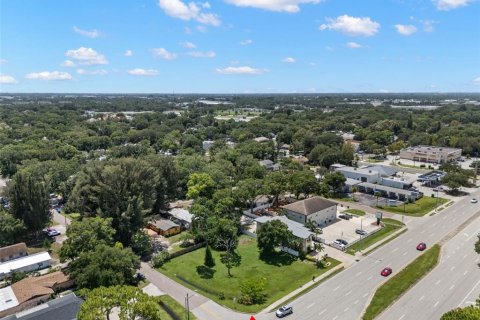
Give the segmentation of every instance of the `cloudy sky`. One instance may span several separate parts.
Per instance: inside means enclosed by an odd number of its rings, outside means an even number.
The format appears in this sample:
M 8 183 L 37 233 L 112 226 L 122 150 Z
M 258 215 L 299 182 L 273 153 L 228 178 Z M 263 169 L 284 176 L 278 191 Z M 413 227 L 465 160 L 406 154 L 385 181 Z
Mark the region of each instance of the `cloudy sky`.
M 1 0 L 0 13 L 0 91 L 6 92 L 203 93 L 352 92 L 480 92 L 480 0 L 220 0 L 212 1 L 158 0 L 127 1 L 103 0 L 62 1 L 58 0 Z

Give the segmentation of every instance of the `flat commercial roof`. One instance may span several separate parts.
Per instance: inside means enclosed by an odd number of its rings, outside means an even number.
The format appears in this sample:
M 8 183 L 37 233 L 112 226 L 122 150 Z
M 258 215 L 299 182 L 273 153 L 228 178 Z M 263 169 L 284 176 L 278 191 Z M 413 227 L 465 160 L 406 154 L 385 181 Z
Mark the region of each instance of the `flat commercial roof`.
M 396 188 L 375 184 L 370 183 L 366 182 L 363 182 L 358 185 L 360 186 L 373 189 L 376 190 L 380 190 L 399 194 L 408 195 L 408 196 L 412 195 L 413 191 Z
M 9 309 L 18 305 L 19 305 L 19 303 L 10 285 L 9 287 L 3 288 L 0 289 L 0 312 Z
M 20 258 L 5 262 L 0 265 L 0 275 L 9 273 L 13 270 L 17 270 L 21 268 L 51 260 L 51 257 L 48 252 L 39 252 L 41 253 L 34 254 Z
M 366 168 L 357 168 L 346 166 L 343 167 L 340 167 L 335 169 L 336 171 L 343 172 L 358 173 L 364 175 L 372 176 L 376 176 L 380 173 L 372 169 Z

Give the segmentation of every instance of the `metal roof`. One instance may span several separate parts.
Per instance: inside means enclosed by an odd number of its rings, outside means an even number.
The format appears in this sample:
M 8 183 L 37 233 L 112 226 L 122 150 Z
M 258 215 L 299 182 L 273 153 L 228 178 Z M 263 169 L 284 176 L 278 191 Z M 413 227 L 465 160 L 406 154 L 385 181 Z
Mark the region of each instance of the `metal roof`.
M 51 258 L 48 252 L 42 252 L 30 255 L 20 258 L 5 262 L 0 264 L 0 276 L 5 274 L 9 274 L 13 270 L 17 270 L 21 268 L 51 260 Z
M 295 236 L 302 239 L 306 239 L 310 237 L 310 236 L 314 234 L 308 230 L 305 226 L 300 223 L 294 221 L 289 219 L 285 216 L 277 216 L 275 217 L 263 216 L 256 219 L 254 220 L 257 222 L 262 224 L 273 220 L 279 220 L 287 225 L 288 228 L 293 234 Z

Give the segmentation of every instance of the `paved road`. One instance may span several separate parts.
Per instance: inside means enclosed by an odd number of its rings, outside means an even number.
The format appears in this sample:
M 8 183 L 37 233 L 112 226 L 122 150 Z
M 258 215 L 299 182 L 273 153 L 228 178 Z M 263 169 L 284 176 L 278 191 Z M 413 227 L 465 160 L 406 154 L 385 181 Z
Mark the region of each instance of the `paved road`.
M 474 252 L 474 244 L 477 239 L 476 235 L 480 230 L 480 218 L 477 218 L 472 224 L 468 226 L 443 247 L 440 264 L 436 268 L 396 302 L 393 306 L 381 315 L 378 319 L 387 320 L 417 319 L 418 320 L 438 319 L 447 311 L 457 307 L 464 307 L 473 303 L 480 296 L 480 269 L 477 265 L 480 261 L 479 255 Z
M 430 217 L 423 217 L 412 221 L 409 225 L 409 231 L 365 257 L 354 265 L 327 281 L 292 303 L 295 311 L 295 319 L 320 319 L 340 320 L 359 319 L 370 297 L 378 286 L 386 280 L 380 273 L 382 268 L 389 266 L 393 268 L 394 273 L 401 269 L 421 254 L 415 248 L 419 242 L 436 243 L 448 234 L 454 232 L 465 221 L 472 217 L 480 209 L 480 205 L 469 203 L 470 196 Z M 273 319 L 275 315 L 271 314 L 268 318 Z M 473 195 L 478 198 L 478 191 Z

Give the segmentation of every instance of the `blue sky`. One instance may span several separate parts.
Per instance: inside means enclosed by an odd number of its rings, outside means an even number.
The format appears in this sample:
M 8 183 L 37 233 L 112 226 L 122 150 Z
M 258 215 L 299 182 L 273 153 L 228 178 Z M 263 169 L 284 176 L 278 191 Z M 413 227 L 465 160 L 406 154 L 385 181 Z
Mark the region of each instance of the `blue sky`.
M 141 1 L 87 0 L 79 1 L 41 0 L 2 0 L 0 4 L 0 92 L 185 93 L 369 92 L 479 92 L 480 85 L 480 0 L 231 0 L 190 2 L 183 0 L 145 0 Z

